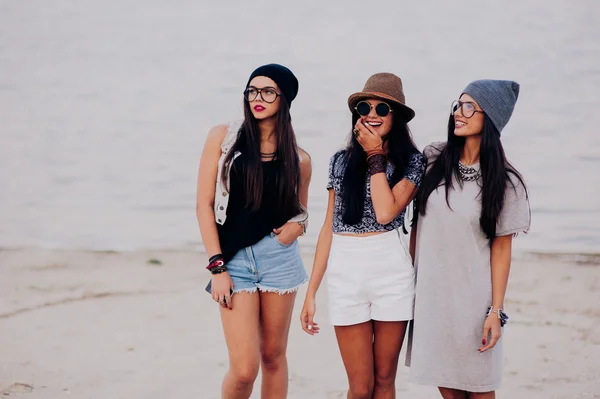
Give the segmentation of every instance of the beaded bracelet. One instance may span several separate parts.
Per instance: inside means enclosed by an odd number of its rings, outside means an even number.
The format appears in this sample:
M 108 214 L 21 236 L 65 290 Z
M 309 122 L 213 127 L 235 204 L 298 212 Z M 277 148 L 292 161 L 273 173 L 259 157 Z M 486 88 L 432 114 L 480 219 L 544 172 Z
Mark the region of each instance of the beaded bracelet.
M 227 272 L 227 268 L 223 265 L 221 266 L 214 267 L 208 270 L 214 275 L 219 274 L 226 272 Z

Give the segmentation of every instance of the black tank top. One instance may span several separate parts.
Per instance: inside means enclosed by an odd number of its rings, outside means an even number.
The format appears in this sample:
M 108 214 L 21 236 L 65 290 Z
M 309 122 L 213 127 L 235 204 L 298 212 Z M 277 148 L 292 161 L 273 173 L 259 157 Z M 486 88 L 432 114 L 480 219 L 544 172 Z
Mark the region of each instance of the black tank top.
M 242 164 L 243 154 L 235 159 L 231 168 L 230 177 L 229 201 L 227 208 L 227 218 L 223 225 L 217 224 L 218 232 L 222 253 L 226 261 L 230 260 L 239 250 L 257 243 L 276 228 L 280 227 L 295 215 L 283 215 L 279 208 L 278 195 L 276 191 L 277 170 L 282 167 L 281 162 L 277 160 L 261 162 L 263 177 L 263 189 L 262 200 L 258 209 L 254 211 L 246 208 L 245 183 Z

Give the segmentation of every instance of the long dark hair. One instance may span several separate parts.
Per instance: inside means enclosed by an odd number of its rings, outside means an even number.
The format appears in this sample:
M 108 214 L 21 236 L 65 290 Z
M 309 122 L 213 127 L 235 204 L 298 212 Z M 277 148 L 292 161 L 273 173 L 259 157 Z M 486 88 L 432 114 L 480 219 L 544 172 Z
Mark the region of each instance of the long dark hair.
M 350 225 L 358 224 L 363 216 L 365 196 L 365 184 L 368 167 L 366 159 L 366 153 L 352 133 L 350 133 L 350 139 L 343 154 L 346 167 L 342 181 L 342 189 L 343 213 L 342 218 L 344 223 Z M 395 169 L 391 180 L 395 182 L 400 181 L 408 164 L 410 155 L 419 152 L 413 140 L 409 129 L 405 121 L 399 116 L 399 112 L 392 112 L 392 128 L 385 138 L 387 142 L 388 156 Z M 357 113 L 353 111 L 352 120 L 352 129 L 360 117 Z
M 496 226 L 498 218 L 503 208 L 507 181 L 515 188 L 515 183 L 508 175 L 513 175 L 525 187 L 522 176 L 507 160 L 500 138 L 500 134 L 488 116 L 485 113 L 480 148 L 480 161 L 482 184 L 480 195 L 482 208 L 479 222 L 482 230 L 491 243 L 496 234 Z M 449 190 L 454 189 L 453 180 L 453 175 L 461 188 L 463 183 L 460 177 L 458 165 L 466 138 L 454 135 L 455 123 L 454 118 L 451 114 L 448 124 L 448 140 L 436 159 L 424 177 L 416 198 L 418 214 L 426 215 L 427 201 L 432 192 L 443 184 L 445 188 L 445 194 L 446 202 L 449 208 Z M 419 216 L 415 212 L 415 217 Z
M 276 189 L 279 205 L 278 211 L 283 215 L 291 217 L 301 212 L 301 208 L 298 193 L 300 178 L 300 162 L 296 137 L 291 122 L 291 117 L 288 103 L 285 96 L 281 96 L 277 118 L 276 134 L 277 146 L 274 158 L 282 166 L 277 169 L 276 182 Z M 235 152 L 240 151 L 243 157 L 242 174 L 245 178 L 244 189 L 247 208 L 254 211 L 259 209 L 262 199 L 264 182 L 263 181 L 261 147 L 261 132 L 257 121 L 252 114 L 249 103 L 244 100 L 244 121 L 238 132 L 237 138 L 225 159 L 222 171 L 222 177 L 224 184 L 228 177 L 226 172 L 228 165 L 232 162 Z

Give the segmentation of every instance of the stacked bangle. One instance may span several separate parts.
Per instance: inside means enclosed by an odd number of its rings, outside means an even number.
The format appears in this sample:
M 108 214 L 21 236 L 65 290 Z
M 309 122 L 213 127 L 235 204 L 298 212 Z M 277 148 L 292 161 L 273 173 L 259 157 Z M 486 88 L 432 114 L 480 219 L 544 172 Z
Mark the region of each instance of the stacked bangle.
M 218 274 L 225 272 L 227 272 L 227 269 L 224 265 L 222 266 L 215 267 L 210 269 L 211 274 L 215 275 Z
M 224 260 L 222 254 L 218 254 L 213 256 L 209 259 L 209 265 L 207 266 L 207 270 L 208 270 L 213 274 L 219 274 L 227 271 Z
M 213 256 L 209 258 L 209 263 L 211 263 L 216 260 L 221 259 L 223 259 L 223 255 L 219 253 L 220 254 L 213 255 Z

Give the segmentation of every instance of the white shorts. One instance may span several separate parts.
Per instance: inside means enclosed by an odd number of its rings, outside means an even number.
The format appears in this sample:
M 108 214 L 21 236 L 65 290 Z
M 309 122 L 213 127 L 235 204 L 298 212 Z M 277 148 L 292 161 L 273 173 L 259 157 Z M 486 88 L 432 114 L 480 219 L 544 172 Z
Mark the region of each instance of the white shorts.
M 326 273 L 329 298 L 329 311 L 331 323 L 338 326 L 353 325 L 371 320 L 386 321 L 397 321 L 412 320 L 414 299 L 414 271 L 408 249 L 408 237 L 397 230 L 365 237 L 348 236 L 333 234 L 331 249 Z

